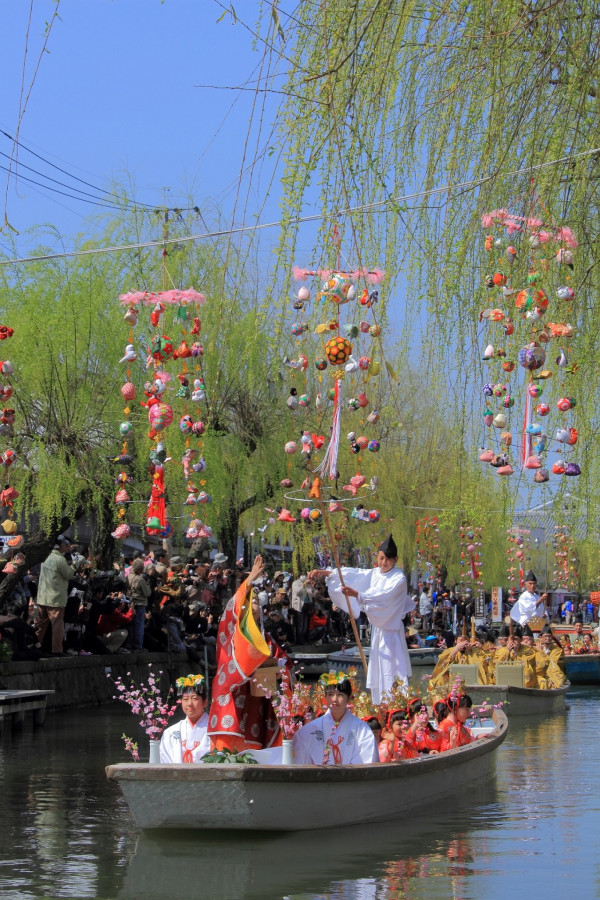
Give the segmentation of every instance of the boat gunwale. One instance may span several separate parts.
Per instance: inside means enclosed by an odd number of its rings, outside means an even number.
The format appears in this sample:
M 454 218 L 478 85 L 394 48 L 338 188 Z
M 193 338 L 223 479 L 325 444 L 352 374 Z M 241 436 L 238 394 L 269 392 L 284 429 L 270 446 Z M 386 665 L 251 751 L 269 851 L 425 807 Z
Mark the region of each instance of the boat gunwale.
M 415 774 L 415 765 L 420 772 L 435 769 L 453 768 L 463 762 L 465 756 L 472 759 L 493 751 L 504 742 L 508 729 L 508 718 L 501 710 L 494 710 L 493 718 L 496 722 L 496 730 L 469 744 L 434 755 L 424 755 L 417 759 L 411 759 L 385 764 L 379 763 L 332 766 L 304 765 L 205 764 L 193 766 L 177 764 L 126 763 L 109 765 L 105 769 L 108 780 L 119 782 L 154 782 L 169 781 L 202 783 L 210 782 L 287 783 L 331 783 L 379 781 L 410 777 Z
M 474 685 L 465 685 L 465 693 L 475 692 L 479 695 L 487 691 L 497 691 L 515 694 L 522 696 L 531 696 L 537 698 L 547 697 L 550 699 L 566 694 L 572 684 L 568 682 L 557 688 L 551 688 L 545 689 L 520 687 L 512 685 L 497 685 L 493 684 L 487 685 L 480 684 Z

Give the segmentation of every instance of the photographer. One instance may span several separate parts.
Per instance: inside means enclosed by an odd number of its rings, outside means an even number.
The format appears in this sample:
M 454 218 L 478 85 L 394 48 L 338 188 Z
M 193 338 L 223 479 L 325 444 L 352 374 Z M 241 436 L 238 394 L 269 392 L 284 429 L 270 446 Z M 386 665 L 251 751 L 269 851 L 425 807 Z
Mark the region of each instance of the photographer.
M 148 600 L 151 593 L 151 589 L 147 575 L 144 571 L 144 561 L 140 557 L 133 561 L 127 579 L 129 596 L 135 611 L 133 626 L 133 651 L 143 649 L 144 639 L 145 617 Z
M 115 592 L 110 595 L 110 602 L 108 610 L 100 615 L 96 629 L 97 635 L 110 653 L 128 653 L 129 651 L 122 646 L 128 638 L 133 626 L 136 613 L 135 609 L 122 592 Z

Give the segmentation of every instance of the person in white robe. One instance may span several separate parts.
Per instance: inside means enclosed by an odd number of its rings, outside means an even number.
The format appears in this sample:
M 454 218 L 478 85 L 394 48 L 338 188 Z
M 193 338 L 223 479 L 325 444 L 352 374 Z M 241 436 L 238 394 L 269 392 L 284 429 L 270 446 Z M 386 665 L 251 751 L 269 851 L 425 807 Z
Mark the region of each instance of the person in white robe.
M 200 763 L 203 756 L 210 751 L 210 738 L 208 734 L 208 716 L 206 712 L 207 699 L 205 681 L 203 675 L 191 675 L 177 679 L 176 684 L 181 700 L 182 711 L 187 715 L 184 720 L 169 727 L 163 733 L 160 744 L 160 762 L 165 764 Z
M 328 711 L 322 716 L 302 726 L 295 734 L 293 740 L 294 763 L 305 765 L 346 765 L 369 764 L 379 761 L 377 741 L 369 725 L 351 713 L 347 708 L 352 692 L 351 685 L 344 672 L 330 672 L 321 676 L 320 681 L 325 687 L 325 695 Z
M 510 616 L 513 620 L 521 625 L 525 625 L 529 620 L 537 616 L 544 617 L 546 614 L 545 603 L 547 599 L 547 592 L 539 596 L 536 591 L 537 585 L 537 579 L 535 575 L 532 571 L 528 571 L 525 577 L 525 584 L 526 590 L 522 592 L 510 611 Z
M 377 705 L 381 703 L 383 692 L 390 692 L 395 681 L 407 684 L 412 672 L 405 636 L 404 619 L 415 607 L 415 600 L 408 595 L 406 577 L 396 566 L 398 551 L 391 535 L 379 546 L 376 568 L 364 569 L 342 567 L 343 588 L 338 571 L 316 570 L 310 575 L 325 575 L 330 598 L 335 606 L 358 617 L 361 611 L 367 613 L 371 626 L 371 644 L 366 686 L 371 690 L 373 702 Z

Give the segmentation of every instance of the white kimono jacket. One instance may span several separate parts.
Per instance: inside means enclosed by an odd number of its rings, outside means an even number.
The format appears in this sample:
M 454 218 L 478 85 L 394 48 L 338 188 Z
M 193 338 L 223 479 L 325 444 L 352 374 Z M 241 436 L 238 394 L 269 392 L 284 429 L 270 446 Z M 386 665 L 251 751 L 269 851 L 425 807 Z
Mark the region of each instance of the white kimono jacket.
M 347 710 L 337 726 L 329 710 L 325 715 L 301 727 L 293 737 L 294 764 L 334 765 L 339 764 L 368 764 L 379 761 L 378 748 L 374 734 L 368 725 Z
M 525 625 L 530 619 L 536 616 L 545 616 L 545 604 L 537 605 L 541 595 L 527 591 L 522 592 L 510 611 L 510 617 L 521 625 Z
M 355 618 L 359 616 L 361 609 L 365 611 L 371 624 L 371 649 L 367 675 L 367 687 L 371 690 L 373 702 L 377 705 L 381 702 L 383 692 L 391 690 L 395 679 L 407 682 L 412 672 L 405 638 L 403 618 L 416 607 L 414 600 L 408 596 L 406 579 L 403 573 L 395 567 L 383 574 L 379 568 L 366 569 L 343 568 L 342 572 L 345 585 L 358 591 L 358 598 L 349 598 L 351 611 Z M 349 612 L 347 599 L 341 592 L 341 585 L 337 570 L 327 578 L 327 585 L 332 603 L 340 609 Z
M 160 743 L 160 762 L 166 764 L 179 763 L 190 761 L 197 763 L 201 762 L 201 757 L 210 751 L 210 739 L 208 733 L 208 716 L 206 711 L 193 727 L 187 718 L 182 721 L 171 726 L 164 731 Z M 192 759 L 184 760 L 185 751 L 190 751 Z

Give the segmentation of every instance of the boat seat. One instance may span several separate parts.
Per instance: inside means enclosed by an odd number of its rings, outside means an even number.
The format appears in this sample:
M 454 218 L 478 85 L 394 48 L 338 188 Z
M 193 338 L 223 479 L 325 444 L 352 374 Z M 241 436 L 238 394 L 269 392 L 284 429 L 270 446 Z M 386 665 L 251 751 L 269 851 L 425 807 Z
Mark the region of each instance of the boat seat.
M 475 664 L 451 664 L 449 667 L 450 678 L 452 681 L 458 676 L 467 685 L 474 685 L 478 684 L 478 666 Z
M 522 663 L 515 662 L 513 663 L 497 663 L 495 667 L 495 682 L 497 686 L 510 686 L 524 688 L 524 668 Z

